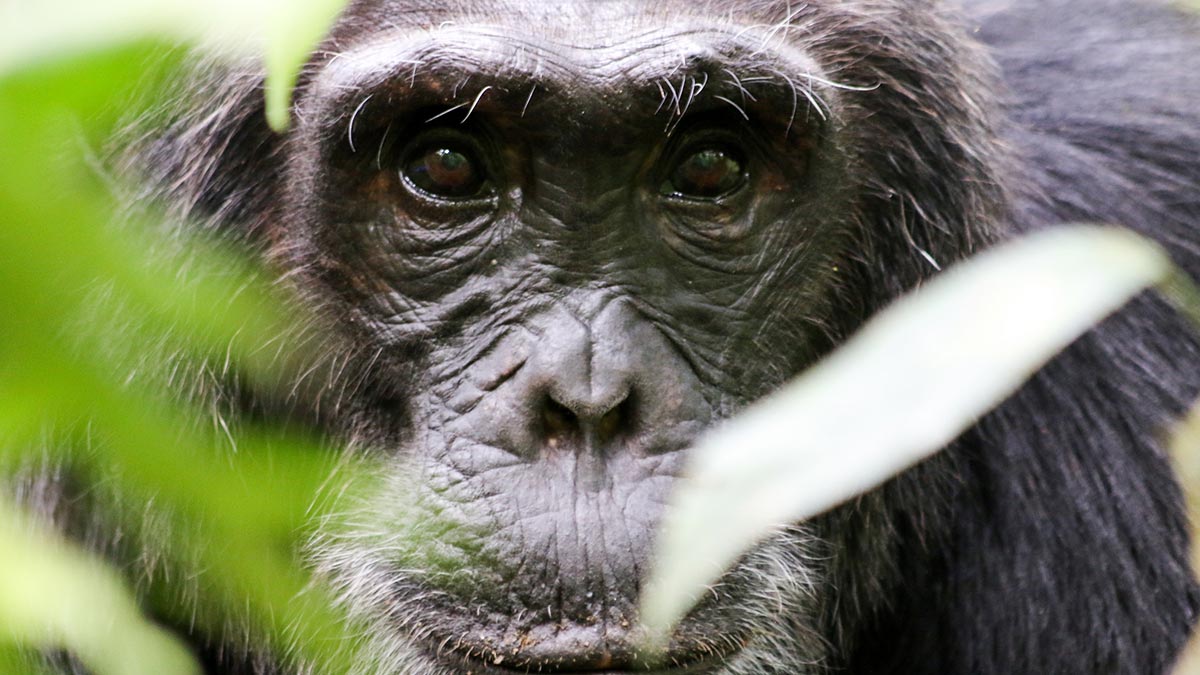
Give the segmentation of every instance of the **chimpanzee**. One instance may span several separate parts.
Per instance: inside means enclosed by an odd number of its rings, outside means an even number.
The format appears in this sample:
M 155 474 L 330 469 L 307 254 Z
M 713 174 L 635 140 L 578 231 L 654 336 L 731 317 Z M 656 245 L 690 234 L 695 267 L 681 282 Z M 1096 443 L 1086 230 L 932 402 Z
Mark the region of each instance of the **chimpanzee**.
M 129 166 L 180 211 L 252 252 L 354 345 L 355 361 L 313 401 L 285 400 L 355 450 L 384 460 L 379 486 L 309 545 L 305 557 L 366 627 L 355 656 L 361 672 L 397 675 L 654 672 L 663 675 L 796 675 L 816 673 L 1164 673 L 1188 635 L 1200 602 L 1189 566 L 1184 507 L 1161 442 L 1168 426 L 1200 391 L 1197 340 L 1161 300 L 1144 296 L 1080 340 L 940 455 L 843 507 L 777 534 L 745 556 L 679 628 L 661 666 L 638 651 L 636 602 L 664 504 L 698 434 L 807 368 L 897 295 L 995 241 L 1064 222 L 1120 223 L 1160 241 L 1187 272 L 1200 273 L 1200 33 L 1183 10 L 1150 0 L 668 0 L 360 0 L 352 3 L 303 72 L 286 134 L 266 128 L 259 74 L 228 66 L 200 68 L 185 111 L 140 148 Z M 304 664 L 248 644 L 235 631 L 190 636 L 216 673 L 302 673 Z M 261 411 L 277 392 L 239 392 Z

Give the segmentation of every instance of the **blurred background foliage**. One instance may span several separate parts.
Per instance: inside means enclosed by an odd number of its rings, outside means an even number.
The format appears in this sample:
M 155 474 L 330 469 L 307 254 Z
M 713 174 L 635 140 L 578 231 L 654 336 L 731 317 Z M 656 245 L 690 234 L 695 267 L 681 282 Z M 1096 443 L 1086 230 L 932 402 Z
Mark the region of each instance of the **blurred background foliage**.
M 149 575 L 135 591 L 116 569 L 53 531 L 46 516 L 16 507 L 17 487 L 0 491 L 0 673 L 28 673 L 37 666 L 30 653 L 68 651 L 99 675 L 198 673 L 193 656 L 142 612 L 141 597 L 161 615 L 215 631 L 231 622 L 258 627 L 251 639 L 281 644 L 324 674 L 351 671 L 353 632 L 326 592 L 296 564 L 298 549 L 323 515 L 337 510 L 337 496 L 322 491 L 333 474 L 340 485 L 369 479 L 316 440 L 279 427 L 214 428 L 210 416 L 165 386 L 174 359 L 233 361 L 247 378 L 270 383 L 321 359 L 294 306 L 247 261 L 209 241 L 166 237 L 157 216 L 126 209 L 100 150 L 131 117 L 154 113 L 198 43 L 240 59 L 251 53 L 265 62 L 269 120 L 276 129 L 285 127 L 294 75 L 339 8 L 342 0 L 251 1 L 31 0 L 0 5 L 0 302 L 0 470 L 13 486 L 40 471 L 80 473 L 97 486 L 123 529 L 175 574 Z M 978 288 L 953 280 L 957 301 L 926 293 L 895 311 L 815 378 L 804 378 L 703 445 L 701 466 L 684 489 L 665 544 L 646 612 L 664 632 L 727 561 L 776 524 L 815 513 L 874 485 L 941 447 L 946 438 L 987 410 L 1072 337 L 1146 285 L 1170 279 L 1175 298 L 1193 293 L 1150 244 L 1110 230 L 1077 230 L 1068 243 L 1036 243 L 981 274 L 985 283 L 1029 277 L 1032 264 L 1042 271 L 1033 289 L 999 283 L 992 302 L 978 302 Z M 1083 309 L 1039 313 L 1043 334 L 996 341 L 963 338 L 990 319 L 979 313 L 998 304 L 1045 310 L 1054 299 Z M 848 426 L 819 411 L 843 388 L 884 392 Z M 928 361 L 889 358 L 910 343 L 926 344 L 933 355 L 953 346 L 957 358 Z M 928 422 L 908 435 L 854 436 L 854 432 L 919 418 Z M 826 440 L 799 464 L 781 459 L 801 435 Z M 1195 468 L 1199 441 L 1180 435 L 1178 455 Z M 796 433 L 797 422 L 827 418 L 820 432 Z M 763 474 L 776 482 L 765 504 L 760 489 Z M 947 394 L 970 405 L 938 407 Z M 814 475 L 822 481 L 820 501 L 812 501 Z M 813 462 L 825 463 L 828 473 L 812 473 Z M 879 367 L 878 357 L 903 367 Z
M 249 378 L 274 378 L 307 348 L 296 332 L 297 316 L 246 262 L 206 241 L 155 240 L 169 229 L 125 215 L 101 150 L 142 105 L 153 111 L 190 56 L 184 43 L 198 41 L 240 57 L 246 50 L 267 55 L 274 91 L 290 91 L 295 73 L 339 7 L 327 0 L 283 3 L 230 2 L 223 13 L 210 2 L 51 2 L 5 5 L 0 60 L 0 241 L 0 465 L 10 477 L 25 471 L 82 472 L 120 497 L 128 521 L 110 524 L 145 544 L 153 539 L 162 566 L 179 570 L 203 591 L 162 587 L 169 575 L 149 579 L 142 591 L 168 619 L 195 619 L 215 632 L 230 617 L 263 627 L 263 639 L 287 639 L 326 673 L 346 670 L 334 655 L 345 633 L 328 597 L 295 565 L 295 550 L 320 514 L 321 487 L 334 471 L 331 452 L 282 429 L 240 429 L 236 440 L 161 385 L 164 373 L 132 378 L 132 373 L 165 369 L 172 355 L 234 360 Z M 115 571 L 49 531 L 44 522 L 0 500 L 0 671 L 25 674 L 34 665 L 19 649 L 68 650 L 99 675 L 198 673 L 190 653 L 143 616 L 131 590 Z M 286 120 L 287 100 L 275 94 L 272 115 Z M 158 521 L 146 528 L 145 505 L 154 503 Z M 218 15 L 222 24 L 198 20 Z

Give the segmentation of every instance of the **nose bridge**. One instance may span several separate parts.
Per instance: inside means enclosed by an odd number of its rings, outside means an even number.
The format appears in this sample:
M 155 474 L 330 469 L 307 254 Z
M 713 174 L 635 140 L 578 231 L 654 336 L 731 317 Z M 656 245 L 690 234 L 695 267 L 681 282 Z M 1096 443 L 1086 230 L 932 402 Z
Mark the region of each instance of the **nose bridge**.
M 591 264 L 610 260 L 620 252 L 634 234 L 632 229 L 628 186 L 634 178 L 630 165 L 638 165 L 637 158 L 597 156 L 596 151 L 581 143 L 582 149 L 561 151 L 568 154 L 553 161 L 546 159 L 538 163 L 536 179 L 540 187 L 537 193 L 528 203 L 544 220 L 546 229 L 544 235 L 563 242 L 572 259 L 587 261 Z
M 639 311 L 630 298 L 591 288 L 560 300 L 529 319 L 480 364 L 478 383 L 465 389 L 454 401 L 460 414 L 454 421 L 461 434 L 529 458 L 550 458 L 582 480 L 579 485 L 604 486 L 607 464 L 613 458 L 672 452 L 686 446 L 714 412 L 693 372 L 661 329 Z
M 633 369 L 639 360 L 638 350 L 630 342 L 632 312 L 619 299 L 571 309 L 561 305 L 546 316 L 541 333 L 534 347 L 534 362 L 542 385 L 551 399 L 581 418 L 599 419 L 631 395 Z

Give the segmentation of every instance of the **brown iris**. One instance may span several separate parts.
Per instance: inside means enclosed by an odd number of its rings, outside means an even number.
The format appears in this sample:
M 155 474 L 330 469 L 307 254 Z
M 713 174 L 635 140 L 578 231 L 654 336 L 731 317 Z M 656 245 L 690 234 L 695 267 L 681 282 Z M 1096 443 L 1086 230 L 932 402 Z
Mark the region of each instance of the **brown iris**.
M 671 196 L 702 200 L 711 200 L 721 197 L 734 191 L 741 186 L 745 179 L 745 168 L 740 156 L 735 151 L 718 147 L 707 147 L 686 155 L 675 167 L 667 180 L 662 187 L 662 193 Z
M 427 147 L 414 154 L 404 165 L 403 174 L 409 183 L 426 194 L 443 199 L 467 199 L 478 196 L 483 191 L 486 181 L 486 176 L 480 164 L 469 150 L 449 145 Z

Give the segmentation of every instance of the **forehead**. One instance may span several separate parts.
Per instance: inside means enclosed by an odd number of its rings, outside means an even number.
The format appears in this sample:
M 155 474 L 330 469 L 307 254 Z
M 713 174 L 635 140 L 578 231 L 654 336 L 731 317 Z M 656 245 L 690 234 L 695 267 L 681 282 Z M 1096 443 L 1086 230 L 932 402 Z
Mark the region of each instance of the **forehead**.
M 764 3 L 731 3 L 740 9 L 704 13 L 702 0 L 683 5 L 674 0 L 651 2 L 620 0 L 434 3 L 377 1 L 353 4 L 324 48 L 303 96 L 303 116 L 332 136 L 348 136 L 376 121 L 386 126 L 399 120 L 407 131 L 426 124 L 451 125 L 477 120 L 547 150 L 576 147 L 568 142 L 595 137 L 599 130 L 612 155 L 640 145 L 650 135 L 670 134 L 706 118 L 745 123 L 785 139 L 816 134 L 829 120 L 839 95 L 821 68 L 800 45 L 807 30 L 787 23 L 796 16 L 785 11 L 774 23 L 736 13 Z
M 623 33 L 676 24 L 698 18 L 723 19 L 730 23 L 781 20 L 788 15 L 789 0 L 635 0 L 355 0 L 345 13 L 354 25 L 352 31 L 358 34 L 369 30 L 372 25 L 427 29 L 454 22 L 487 23 L 512 27 L 518 31 L 517 36 L 536 34 L 543 39 L 550 39 L 584 48 L 616 45 Z
M 782 13 L 773 12 L 776 2 L 714 2 L 710 0 L 361 0 L 351 3 L 331 42 L 339 52 L 370 44 L 380 47 L 422 35 L 442 37 L 442 48 L 484 52 L 506 43 L 514 51 L 531 53 L 562 62 L 562 66 L 587 71 L 619 60 L 652 57 L 672 52 L 686 54 L 712 47 L 720 38 L 752 33 L 764 40 L 753 48 L 775 47 L 784 31 L 777 30 L 793 16 L 785 2 Z
M 746 3 L 732 3 L 736 10 L 702 11 L 708 3 L 677 4 L 677 0 L 640 1 L 616 0 L 497 2 L 488 1 L 444 2 L 377 0 L 352 4 L 328 43 L 330 57 L 315 85 L 331 98 L 339 92 L 365 92 L 390 82 L 428 89 L 453 88 L 451 99 L 482 82 L 490 85 L 489 100 L 532 82 L 566 99 L 599 96 L 612 104 L 642 91 L 658 92 L 660 101 L 690 99 L 714 78 L 733 84 L 741 100 L 745 100 L 750 76 L 761 82 L 788 83 L 791 96 L 796 84 L 781 73 L 817 74 L 818 70 L 800 50 L 792 48 L 779 24 L 760 21 L 761 17 L 745 16 Z

